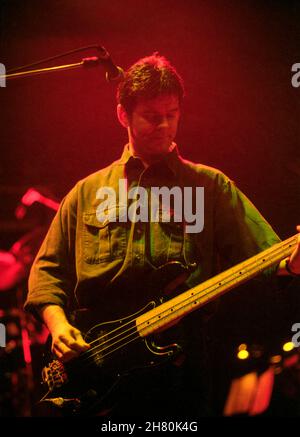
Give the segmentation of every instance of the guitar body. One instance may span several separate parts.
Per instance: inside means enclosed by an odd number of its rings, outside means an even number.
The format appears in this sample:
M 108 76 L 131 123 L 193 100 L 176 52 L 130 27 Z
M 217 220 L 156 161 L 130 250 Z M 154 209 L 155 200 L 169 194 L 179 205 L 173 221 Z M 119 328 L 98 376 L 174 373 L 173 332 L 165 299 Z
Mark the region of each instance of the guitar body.
M 180 345 L 170 339 L 170 330 L 166 333 L 162 332 L 142 338 L 136 328 L 136 320 L 167 299 L 161 297 L 149 302 L 143 307 L 133 314 L 107 322 L 97 323 L 99 316 L 96 311 L 86 310 L 80 310 L 75 315 L 75 325 L 82 331 L 84 339 L 91 345 L 89 350 L 83 353 L 78 357 L 66 363 L 62 363 L 53 357 L 50 353 L 46 354 L 46 365 L 43 369 L 42 374 L 43 383 L 48 387 L 48 393 L 41 401 L 49 402 L 58 407 L 66 414 L 101 414 L 112 408 L 120 388 L 124 389 L 128 381 L 132 381 L 132 376 L 147 373 L 177 357 L 181 350 Z M 172 289 L 182 285 L 189 273 L 186 267 L 178 262 L 171 262 L 153 271 L 146 282 L 141 285 L 145 294 L 159 295 L 152 289 L 159 284 L 166 294 L 170 296 Z

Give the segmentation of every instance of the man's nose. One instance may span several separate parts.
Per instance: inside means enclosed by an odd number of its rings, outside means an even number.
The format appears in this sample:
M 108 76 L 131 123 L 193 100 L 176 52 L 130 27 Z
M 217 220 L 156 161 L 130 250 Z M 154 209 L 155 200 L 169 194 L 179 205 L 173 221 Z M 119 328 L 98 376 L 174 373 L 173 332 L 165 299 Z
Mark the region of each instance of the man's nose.
M 161 129 L 164 129 L 169 127 L 169 121 L 167 117 L 161 117 L 160 119 L 157 127 Z

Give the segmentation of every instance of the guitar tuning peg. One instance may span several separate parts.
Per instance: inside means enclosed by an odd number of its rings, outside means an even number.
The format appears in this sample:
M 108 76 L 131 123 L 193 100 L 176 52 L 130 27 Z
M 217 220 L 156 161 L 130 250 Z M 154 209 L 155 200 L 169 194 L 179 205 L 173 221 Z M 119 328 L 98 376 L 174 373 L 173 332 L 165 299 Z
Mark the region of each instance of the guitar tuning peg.
M 194 271 L 196 269 L 197 265 L 197 263 L 195 262 L 191 263 L 188 264 L 188 268 L 190 271 Z

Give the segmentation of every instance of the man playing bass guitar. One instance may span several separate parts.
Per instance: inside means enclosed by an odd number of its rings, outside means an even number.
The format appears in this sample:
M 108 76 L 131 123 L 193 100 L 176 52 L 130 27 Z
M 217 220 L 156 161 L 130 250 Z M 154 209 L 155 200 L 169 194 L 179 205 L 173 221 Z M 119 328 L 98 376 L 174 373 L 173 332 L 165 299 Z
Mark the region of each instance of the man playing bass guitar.
M 238 276 L 272 278 L 276 275 L 300 275 L 300 241 L 296 234 L 284 247 L 280 246 L 280 238 L 248 199 L 224 173 L 217 169 L 183 159 L 174 141 L 177 131 L 184 95 L 183 81 L 173 66 L 164 57 L 154 54 L 138 61 L 130 67 L 118 86 L 117 99 L 117 113 L 119 121 L 128 133 L 128 141 L 119 160 L 78 182 L 63 200 L 32 267 L 29 280 L 29 293 L 24 307 L 45 322 L 52 336 L 52 350 L 57 367 L 67 365 L 80 357 L 88 357 L 89 351 L 101 370 L 102 362 L 125 347 L 123 353 L 108 363 L 118 378 L 123 361 L 128 359 L 127 345 L 138 337 L 143 338 L 156 333 L 164 345 L 170 341 L 173 346 L 165 352 L 164 346 L 154 347 L 151 340 L 144 343 L 148 352 L 166 357 L 174 352 L 174 358 L 157 366 L 147 359 L 143 371 L 131 373 L 127 370 L 140 366 L 134 363 L 124 370 L 125 384 L 116 389 L 117 396 L 105 409 L 99 408 L 103 414 L 178 416 L 209 415 L 208 367 L 205 350 L 205 322 L 208 314 L 204 309 L 183 317 L 198 305 L 206 290 L 201 290 L 201 295 L 187 305 L 182 302 L 193 297 L 195 293 L 180 295 L 224 271 L 272 247 L 279 247 L 266 257 L 252 260 L 235 271 L 230 270 L 215 283 L 209 282 L 208 289 L 214 290 L 208 300 L 212 299 L 227 281 L 235 282 Z M 94 324 L 103 324 L 94 338 L 86 335 L 91 325 L 83 328 L 72 320 L 72 310 L 81 310 L 81 317 L 94 311 Z M 151 272 L 162 272 L 162 276 L 151 285 Z M 108 329 L 110 334 L 101 334 L 109 321 L 118 321 Z M 158 297 L 158 305 L 155 309 L 151 301 Z M 75 379 L 84 378 L 81 370 Z M 115 391 L 114 382 L 107 391 Z M 99 400 L 96 387 L 93 396 Z M 78 394 L 77 403 L 84 402 Z M 144 312 L 138 312 L 150 303 Z M 166 298 L 161 297 L 164 288 Z M 175 340 L 169 332 L 178 336 Z

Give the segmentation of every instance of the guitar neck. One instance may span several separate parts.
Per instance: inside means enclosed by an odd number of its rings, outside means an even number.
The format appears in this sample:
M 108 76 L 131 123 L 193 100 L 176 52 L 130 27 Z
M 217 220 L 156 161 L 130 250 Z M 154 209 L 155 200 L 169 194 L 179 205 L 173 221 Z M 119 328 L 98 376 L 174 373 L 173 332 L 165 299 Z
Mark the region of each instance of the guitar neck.
M 224 294 L 228 291 L 249 280 L 261 273 L 268 268 L 277 264 L 283 259 L 287 257 L 291 254 L 297 243 L 298 233 L 288 239 L 276 244 L 262 252 L 230 268 L 208 280 L 169 300 L 136 318 L 136 327 L 138 332 L 141 337 L 145 337 L 158 331 L 202 306 Z

